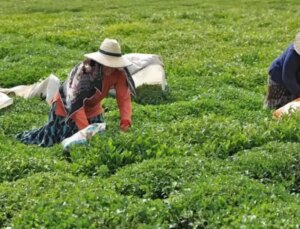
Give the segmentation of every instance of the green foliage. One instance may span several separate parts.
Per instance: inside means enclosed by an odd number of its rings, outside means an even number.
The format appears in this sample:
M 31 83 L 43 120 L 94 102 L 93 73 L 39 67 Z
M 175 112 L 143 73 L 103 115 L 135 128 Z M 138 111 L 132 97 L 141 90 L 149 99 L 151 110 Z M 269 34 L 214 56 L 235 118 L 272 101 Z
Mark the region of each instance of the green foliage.
M 30 84 L 53 73 L 64 80 L 72 67 L 84 58 L 83 54 L 97 50 L 101 41 L 106 37 L 118 39 L 124 53 L 152 53 L 162 55 L 169 88 L 164 92 L 156 86 L 145 85 L 137 89 L 137 96 L 133 101 L 133 125 L 127 133 L 120 133 L 118 106 L 114 98 L 106 98 L 104 102 L 107 131 L 102 135 L 96 136 L 85 146 L 71 147 L 70 154 L 72 160 L 65 160 L 60 143 L 50 148 L 25 145 L 16 141 L 14 136 L 19 132 L 42 126 L 46 121 L 50 107 L 40 98 L 26 99 L 14 97 L 14 104 L 0 111 L 0 227 L 24 228 L 299 228 L 299 193 L 300 189 L 299 146 L 300 137 L 299 114 L 294 114 L 279 121 L 272 118 L 272 111 L 263 109 L 263 102 L 266 91 L 267 71 L 270 64 L 290 43 L 299 29 L 299 4 L 297 0 L 278 1 L 189 0 L 185 1 L 174 0 L 156 1 L 135 0 L 125 1 L 120 0 L 84 1 L 46 0 L 8 1 L 0 0 L 0 87 L 10 87 L 22 84 Z
M 201 178 L 197 183 L 186 187 L 183 192 L 178 195 L 171 196 L 168 201 L 169 207 L 172 212 L 171 216 L 173 221 L 172 228 L 219 228 L 225 225 L 231 228 L 239 227 L 254 228 L 286 227 L 290 228 L 297 227 L 297 220 L 300 209 L 296 203 L 300 203 L 298 199 L 287 194 L 284 189 L 267 186 L 237 174 L 232 175 L 220 175 Z M 291 207 L 282 207 L 289 203 Z
M 172 101 L 171 96 L 170 88 L 168 86 L 165 91 L 162 90 L 160 85 L 141 85 L 143 86 L 139 86 L 136 90 L 137 96 L 136 94 L 136 98 L 133 99 L 138 103 L 143 104 L 151 104 L 155 105 L 156 104 L 160 104 Z
M 87 174 L 85 175 L 93 176 L 101 174 L 103 170 L 111 174 L 115 172 L 119 168 L 129 164 L 140 162 L 147 159 L 164 157 L 173 155 L 174 156 L 182 154 L 183 147 L 179 147 L 173 141 L 169 144 L 165 140 L 166 136 L 168 133 L 163 130 L 156 131 L 160 134 L 154 136 L 148 132 L 139 130 L 136 131 L 132 130 L 131 132 L 124 134 L 116 134 L 113 138 L 109 136 L 109 133 L 94 138 L 90 143 L 91 148 L 87 151 L 85 147 L 77 148 L 76 152 L 71 152 L 71 156 L 78 165 L 77 172 Z M 85 154 L 85 158 L 81 156 Z
M 286 185 L 293 192 L 299 193 L 300 170 L 300 166 L 299 162 L 300 158 L 298 147 L 299 149 L 299 144 L 295 143 L 284 143 L 270 142 L 272 143 L 257 148 L 253 148 L 250 150 L 243 151 L 237 154 L 233 159 L 238 170 L 243 171 L 245 175 L 259 180 L 264 183 L 282 183 Z
M 114 191 L 104 187 L 103 182 L 97 179 L 93 180 L 82 177 L 75 177 L 70 175 L 57 173 L 41 173 L 30 177 L 14 184 L 4 183 L 1 188 L 0 205 L 3 213 L 0 218 L 0 226 L 9 226 L 16 228 L 48 227 L 55 228 L 57 227 L 66 228 L 137 228 L 150 224 L 159 226 L 164 223 L 164 216 L 167 215 L 167 210 L 160 201 L 143 201 L 136 198 L 127 197 L 116 194 Z
M 161 159 L 148 160 L 137 165 L 127 167 L 117 172 L 115 175 L 108 179 L 118 193 L 125 195 L 133 195 L 141 198 L 162 199 L 167 199 L 171 193 L 176 193 L 186 184 L 194 181 L 201 177 L 215 172 L 214 166 L 220 166 L 216 163 L 209 163 L 195 157 L 169 157 Z

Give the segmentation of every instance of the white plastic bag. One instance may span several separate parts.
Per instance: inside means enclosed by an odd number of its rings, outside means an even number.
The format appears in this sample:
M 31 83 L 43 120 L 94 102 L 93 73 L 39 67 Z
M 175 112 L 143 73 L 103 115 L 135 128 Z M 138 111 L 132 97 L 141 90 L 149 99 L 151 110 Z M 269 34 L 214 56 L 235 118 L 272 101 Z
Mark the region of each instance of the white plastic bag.
M 100 133 L 104 131 L 106 127 L 106 124 L 104 123 L 93 123 L 95 124 L 91 124 L 85 128 L 81 130 L 69 137 L 63 140 L 61 143 L 64 149 L 65 150 L 70 149 L 68 148 L 72 145 L 86 144 L 88 141 L 88 140 L 92 138 L 95 134 Z

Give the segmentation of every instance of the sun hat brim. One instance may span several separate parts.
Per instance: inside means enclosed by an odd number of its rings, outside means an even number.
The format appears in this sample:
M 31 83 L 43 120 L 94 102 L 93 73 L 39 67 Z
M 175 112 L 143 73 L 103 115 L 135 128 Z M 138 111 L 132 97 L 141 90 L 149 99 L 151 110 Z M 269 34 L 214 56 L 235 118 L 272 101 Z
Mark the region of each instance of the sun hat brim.
M 294 41 L 294 48 L 296 52 L 300 55 L 300 33 L 297 33 Z
M 98 52 L 89 53 L 84 55 L 84 56 L 97 62 L 105 66 L 116 68 L 126 67 L 132 65 L 132 64 L 128 59 L 123 56 L 118 57 L 114 56 L 111 56 L 103 54 L 98 51 Z

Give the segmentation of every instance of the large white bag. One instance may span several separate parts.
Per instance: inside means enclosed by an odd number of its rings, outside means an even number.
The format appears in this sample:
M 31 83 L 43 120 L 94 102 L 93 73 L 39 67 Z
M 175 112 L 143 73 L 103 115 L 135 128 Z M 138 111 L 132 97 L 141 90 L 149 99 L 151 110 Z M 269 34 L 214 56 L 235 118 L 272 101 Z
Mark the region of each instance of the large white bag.
M 136 88 L 143 85 L 160 85 L 163 91 L 166 89 L 167 84 L 164 70 L 163 66 L 155 64 L 156 65 L 150 65 L 141 70 L 136 73 L 132 75 L 132 77 L 135 83 Z
M 0 92 L 0 109 L 1 109 L 10 105 L 13 103 L 13 99 L 9 97 L 5 94 Z
M 11 94 L 22 97 L 26 99 L 31 98 L 35 96 L 41 96 L 47 99 L 45 100 L 50 104 L 55 94 L 58 90 L 60 85 L 60 81 L 58 77 L 52 74 L 45 79 L 30 85 L 21 85 L 10 88 L 0 88 L 0 93 L 9 94 L 7 95 Z

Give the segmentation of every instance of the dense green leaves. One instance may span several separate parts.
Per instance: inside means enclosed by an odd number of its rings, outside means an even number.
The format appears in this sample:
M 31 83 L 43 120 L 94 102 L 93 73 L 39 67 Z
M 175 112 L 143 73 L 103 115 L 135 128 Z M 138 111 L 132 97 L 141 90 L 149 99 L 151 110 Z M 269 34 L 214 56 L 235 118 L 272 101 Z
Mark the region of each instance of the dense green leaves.
M 61 144 L 48 148 L 24 145 L 16 141 L 14 137 L 18 132 L 42 126 L 47 120 L 49 107 L 41 98 L 25 99 L 14 97 L 14 104 L 0 111 L 0 227 L 25 228 L 299 228 L 300 161 L 299 148 L 299 113 L 278 121 L 272 118 L 272 111 L 263 109 L 263 102 L 266 91 L 267 71 L 271 61 L 285 49 L 299 29 L 299 3 L 295 0 L 280 1 L 224 0 L 153 1 L 137 0 L 124 1 L 120 0 L 54 1 L 41 0 L 11 1 L 0 0 L 0 87 L 9 87 L 24 84 L 30 84 L 53 73 L 63 80 L 74 65 L 83 59 L 83 54 L 95 51 L 105 37 L 119 39 L 124 53 L 154 53 L 163 56 L 169 89 L 163 94 L 156 86 L 143 86 L 136 91 L 138 95 L 133 101 L 133 125 L 128 133 L 120 133 L 118 108 L 114 98 L 107 98 L 104 102 L 107 131 L 103 134 L 95 137 L 86 145 L 72 147 L 70 151 L 72 162 L 63 155 Z

